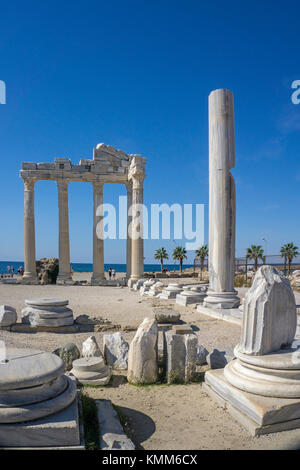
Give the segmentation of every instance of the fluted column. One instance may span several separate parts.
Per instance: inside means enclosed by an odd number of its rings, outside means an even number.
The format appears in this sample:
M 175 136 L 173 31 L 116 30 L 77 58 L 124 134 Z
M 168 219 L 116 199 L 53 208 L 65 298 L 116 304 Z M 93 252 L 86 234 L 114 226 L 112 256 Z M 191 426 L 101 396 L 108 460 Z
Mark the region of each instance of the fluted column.
M 235 237 L 236 205 L 235 182 L 230 170 L 235 166 L 234 110 L 233 105 L 233 94 L 230 90 L 220 89 L 212 92 L 209 96 L 209 262 L 210 288 L 202 306 L 220 308 L 233 308 L 239 306 L 239 299 L 234 288 L 235 260 Z
M 70 269 L 70 254 L 69 231 L 69 225 L 68 202 L 68 188 L 69 180 L 64 179 L 60 180 L 57 180 L 58 194 L 59 223 L 59 273 L 57 279 L 57 283 L 62 284 L 67 281 L 71 281 L 72 277 Z
M 23 278 L 23 283 L 37 283 L 36 260 L 35 235 L 35 227 L 34 204 L 34 188 L 35 180 L 32 178 L 24 178 L 24 266 L 25 266 Z
M 93 249 L 93 273 L 91 283 L 94 285 L 100 284 L 105 278 L 104 273 L 104 251 L 103 228 L 102 222 L 103 216 L 103 187 L 104 183 L 96 182 L 93 185 Z
M 132 231 L 131 258 L 131 275 L 130 279 L 133 281 L 138 279 L 143 276 L 143 226 L 142 219 L 143 215 L 142 204 L 142 191 L 144 175 L 134 175 L 132 178 L 133 189 L 132 194 L 132 206 L 131 210 L 132 218 L 132 225 L 131 223 Z
M 129 279 L 131 275 L 131 246 L 132 242 L 131 237 L 131 228 L 132 216 L 130 215 L 130 211 L 132 203 L 132 183 L 128 182 L 126 186 L 127 190 L 127 232 L 126 253 L 126 278 Z

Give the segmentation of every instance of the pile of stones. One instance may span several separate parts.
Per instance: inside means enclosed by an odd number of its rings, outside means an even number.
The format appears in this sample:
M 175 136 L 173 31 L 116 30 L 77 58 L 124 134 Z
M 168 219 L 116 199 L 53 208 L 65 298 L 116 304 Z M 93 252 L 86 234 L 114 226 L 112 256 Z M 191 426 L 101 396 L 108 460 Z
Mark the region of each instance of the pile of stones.
M 55 284 L 58 275 L 59 269 L 59 260 L 56 258 L 43 258 L 36 262 L 36 265 L 37 273 L 40 284 L 44 285 L 47 284 Z
M 104 352 L 102 353 L 94 336 L 89 337 L 82 345 L 82 357 L 73 361 L 72 368 L 70 374 L 76 378 L 78 382 L 84 385 L 107 385 L 111 379 L 112 370 L 127 370 L 128 366 L 128 358 L 129 344 L 122 338 L 121 331 L 113 334 L 105 334 L 103 340 L 103 348 Z
M 198 342 L 198 338 L 191 326 L 186 324 L 180 325 L 171 325 L 171 329 L 166 328 L 160 331 L 158 321 L 170 321 L 170 315 L 168 310 L 159 312 L 158 308 L 154 318 L 145 318 L 139 327 L 132 342 L 129 347 L 127 379 L 129 383 L 136 384 L 153 384 L 165 378 L 168 383 L 186 383 L 198 380 L 198 366 L 208 365 L 208 368 L 216 369 L 225 366 L 227 362 L 226 354 L 215 349 L 210 353 Z M 162 349 L 160 352 L 158 347 L 159 339 L 159 332 L 162 336 Z M 174 316 L 172 319 L 176 323 L 179 318 Z

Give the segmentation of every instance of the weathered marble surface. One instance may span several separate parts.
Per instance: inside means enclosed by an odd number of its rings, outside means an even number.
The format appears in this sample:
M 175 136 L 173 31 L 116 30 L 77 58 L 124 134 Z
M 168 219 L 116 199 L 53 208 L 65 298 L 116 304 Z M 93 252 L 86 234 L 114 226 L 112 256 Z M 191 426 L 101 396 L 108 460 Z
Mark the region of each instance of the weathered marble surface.
M 18 446 L 21 440 L 20 426 L 24 428 L 24 423 L 32 422 L 36 426 L 47 422 L 49 416 L 56 415 L 70 407 L 76 398 L 76 390 L 75 383 L 63 374 L 64 370 L 64 362 L 56 355 L 37 350 L 8 348 L 6 352 L 6 362 L 1 364 L 0 385 L 0 427 L 1 445 Z M 70 436 L 74 445 L 80 443 L 74 437 L 74 426 Z M 11 429 L 15 429 L 17 434 L 11 433 Z M 78 421 L 75 426 L 78 431 Z M 5 438 L 5 429 L 7 429 L 7 435 Z
M 239 351 L 245 354 L 262 355 L 279 350 L 283 346 L 287 346 L 291 344 L 295 335 L 297 324 L 297 318 L 295 297 L 288 279 L 279 271 L 275 268 L 270 266 L 262 266 L 256 273 L 252 286 L 246 294 L 244 304 L 244 311 L 240 344 Z
M 43 299 L 26 299 L 24 303 L 28 306 L 22 310 L 22 323 L 34 326 L 47 326 L 56 327 L 73 325 L 74 321 L 73 315 L 73 311 L 67 307 L 68 303 L 68 300 L 51 298 L 47 299 L 41 298 Z
M 70 375 L 75 377 L 80 384 L 93 385 L 107 385 L 110 380 L 111 374 L 111 367 L 106 365 L 103 357 L 84 357 L 73 361 L 73 367 L 70 373 Z
M 134 450 L 135 448 L 133 443 L 126 435 L 123 429 L 118 416 L 115 410 L 112 405 L 110 400 L 97 400 L 97 404 L 98 418 L 100 433 L 100 450 Z
M 15 309 L 13 307 L 5 305 L 1 305 L 0 308 L 0 327 L 4 327 L 14 325 L 17 321 L 17 313 Z
M 204 292 L 188 290 L 185 290 L 180 293 L 176 295 L 176 303 L 180 305 L 186 306 L 192 304 L 198 304 L 203 303 L 204 298 L 206 297 L 206 293 Z
M 222 88 L 211 92 L 209 96 L 209 264 L 210 286 L 207 297 L 204 302 L 204 306 L 224 309 L 239 307 L 239 300 L 234 289 L 235 255 L 235 238 L 236 204 L 235 183 L 230 170 L 235 166 L 235 148 L 234 125 L 233 92 Z
M 193 380 L 195 375 L 196 369 L 197 352 L 198 340 L 196 334 L 184 334 L 186 335 L 176 334 L 172 331 L 168 331 L 164 333 L 164 355 L 166 375 L 167 381 L 169 384 L 174 383 L 187 383 Z
M 102 357 L 102 353 L 100 349 L 96 340 L 95 336 L 90 336 L 88 339 L 83 342 L 82 347 L 82 356 L 86 358 L 93 357 Z
M 129 346 L 128 342 L 123 339 L 121 332 L 119 332 L 112 334 L 105 334 L 103 338 L 103 342 L 104 356 L 107 364 L 113 367 L 113 369 L 120 370 L 126 370 L 128 367 L 128 358 Z
M 128 364 L 128 371 L 127 378 L 129 382 L 133 383 L 148 384 L 155 383 L 158 379 L 158 332 L 157 323 L 155 319 L 145 318 L 139 327 L 129 347 Z

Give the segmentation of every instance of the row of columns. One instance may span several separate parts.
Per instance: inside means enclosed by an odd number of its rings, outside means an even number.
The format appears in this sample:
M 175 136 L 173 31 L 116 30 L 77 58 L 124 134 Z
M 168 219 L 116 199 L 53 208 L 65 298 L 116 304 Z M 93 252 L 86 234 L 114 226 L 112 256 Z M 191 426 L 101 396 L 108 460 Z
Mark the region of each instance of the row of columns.
M 126 278 L 134 280 L 141 278 L 144 273 L 144 252 L 142 230 L 143 178 L 139 177 L 134 177 L 126 184 L 127 192 L 127 231 L 126 254 Z M 35 236 L 34 197 L 34 185 L 36 180 L 33 178 L 24 178 L 24 264 L 25 266 L 23 280 L 24 283 L 37 283 Z M 68 189 L 69 179 L 57 180 L 58 194 L 59 224 L 59 273 L 57 279 L 58 284 L 68 283 L 72 278 L 70 267 L 69 217 L 68 208 Z M 105 279 L 104 270 L 104 251 L 103 228 L 102 222 L 103 216 L 103 189 L 104 183 L 100 182 L 93 182 L 93 265 L 92 284 L 96 285 L 101 283 Z M 132 238 L 132 233 L 139 233 L 139 237 L 133 236 Z

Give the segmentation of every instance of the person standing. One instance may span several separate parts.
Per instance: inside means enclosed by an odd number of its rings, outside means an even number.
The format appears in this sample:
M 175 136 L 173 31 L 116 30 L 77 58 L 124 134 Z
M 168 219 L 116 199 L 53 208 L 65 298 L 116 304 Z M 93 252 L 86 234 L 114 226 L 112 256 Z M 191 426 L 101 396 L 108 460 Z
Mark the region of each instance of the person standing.
M 116 271 L 115 269 L 112 269 L 112 278 L 115 279 Z
M 109 279 L 111 279 L 112 274 L 112 270 L 110 267 L 108 272 L 109 276 Z

